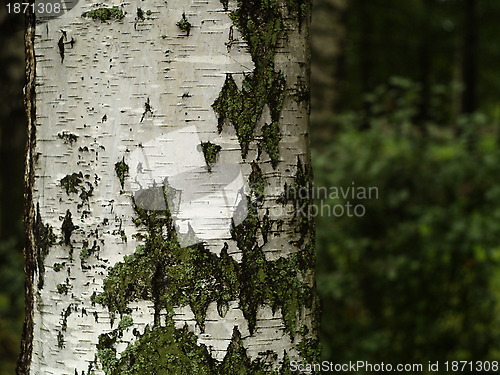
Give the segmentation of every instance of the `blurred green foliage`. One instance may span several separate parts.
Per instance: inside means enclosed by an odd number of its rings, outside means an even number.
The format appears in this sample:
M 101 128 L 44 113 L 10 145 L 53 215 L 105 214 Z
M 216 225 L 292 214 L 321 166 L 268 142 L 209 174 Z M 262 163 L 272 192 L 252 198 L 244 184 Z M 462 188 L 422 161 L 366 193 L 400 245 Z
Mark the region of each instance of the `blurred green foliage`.
M 470 0 L 347 0 L 348 7 L 343 16 L 346 32 L 346 37 L 342 44 L 344 52 L 338 62 L 339 68 L 337 87 L 339 98 L 339 109 L 360 108 L 362 102 L 359 98 L 396 75 L 435 87 L 442 85 L 448 86 L 450 82 L 460 83 L 463 74 L 464 42 L 464 33 L 468 13 L 467 4 Z M 500 2 L 496 0 L 474 0 L 477 16 L 477 38 L 474 43 L 478 68 L 477 75 L 477 94 L 480 109 L 489 111 L 498 107 L 498 93 L 500 89 L 500 76 L 498 72 L 497 63 L 500 57 L 500 45 L 497 41 L 500 30 L 498 19 L 500 12 Z
M 361 186 L 378 188 L 379 199 L 356 200 L 339 198 L 327 200 L 328 205 L 351 203 L 364 205 L 367 213 L 362 217 L 317 217 L 318 257 L 318 285 L 323 305 L 322 334 L 323 358 L 339 363 L 361 360 L 376 363 L 425 363 L 429 360 L 498 360 L 500 355 L 500 185 L 500 128 L 481 114 L 459 116 L 454 127 L 441 124 L 440 102 L 447 100 L 440 87 L 434 87 L 431 102 L 436 104 L 435 118 L 423 127 L 412 122 L 418 109 L 418 85 L 397 76 L 365 97 L 370 104 L 369 119 L 364 111 L 355 111 L 337 115 L 331 125 L 334 134 L 313 150 L 316 186 L 337 187 Z
M 16 357 L 19 349 L 20 333 L 22 331 L 24 304 L 24 276 L 22 272 L 23 267 L 22 246 L 14 237 L 0 242 L 0 349 L 0 374 L 5 375 L 14 374 Z

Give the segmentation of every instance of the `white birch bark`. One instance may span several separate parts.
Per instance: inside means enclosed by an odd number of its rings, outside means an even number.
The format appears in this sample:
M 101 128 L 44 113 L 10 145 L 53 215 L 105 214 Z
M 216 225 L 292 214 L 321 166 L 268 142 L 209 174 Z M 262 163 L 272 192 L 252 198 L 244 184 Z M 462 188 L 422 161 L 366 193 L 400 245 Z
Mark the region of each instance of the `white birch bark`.
M 228 210 L 225 216 L 213 208 L 218 186 L 209 179 L 214 174 L 206 170 L 202 151 L 192 146 L 200 142 L 210 142 L 222 146 L 216 164 L 238 166 L 243 179 L 247 182 L 252 170 L 251 162 L 257 162 L 266 184 L 263 206 L 257 210 L 261 219 L 268 208 L 270 220 L 282 220 L 283 225 L 273 225 L 268 241 L 259 233 L 256 240 L 270 263 L 302 250 L 289 242 L 294 238 L 293 204 L 279 205 L 275 201 L 283 194 L 285 183 L 292 183 L 297 172 L 297 159 L 308 165 L 308 105 L 292 99 L 299 76 L 307 83 L 309 52 L 307 46 L 307 21 L 302 31 L 288 18 L 286 2 L 279 2 L 287 31 L 280 33 L 274 68 L 284 75 L 286 87 L 280 121 L 279 163 L 274 169 L 265 149 L 258 158 L 258 144 L 262 136 L 261 127 L 272 120 L 266 104 L 245 159 L 233 127 L 227 124 L 220 134 L 217 130 L 218 118 L 212 106 L 218 97 L 230 72 L 241 90 L 244 74 L 250 74 L 255 66 L 244 39 L 231 20 L 229 12 L 238 6 L 231 0 L 226 11 L 219 0 L 198 0 L 107 2 L 98 7 L 119 7 L 126 16 L 120 20 L 94 20 L 81 14 L 97 8 L 92 2 L 82 0 L 63 16 L 35 26 L 32 50 L 35 55 L 35 97 L 28 98 L 37 113 L 31 112 L 33 138 L 30 145 L 27 175 L 32 197 L 27 196 L 28 238 L 35 253 L 42 251 L 33 231 L 52 228 L 55 239 L 28 274 L 33 271 L 32 349 L 25 345 L 22 360 L 26 374 L 66 375 L 95 373 L 104 374 L 102 363 L 96 359 L 99 335 L 116 329 L 121 319 L 112 320 L 106 307 L 92 301 L 92 296 L 101 293 L 110 269 L 136 250 L 145 241 L 138 235 L 146 230 L 136 225 L 132 197 L 140 186 L 182 173 L 180 166 L 199 172 L 188 183 L 214 193 L 196 202 L 187 200 L 178 223 L 186 233 L 188 221 L 210 252 L 219 255 L 226 242 L 229 256 L 241 263 L 243 253 L 230 233 L 230 214 L 236 198 L 217 206 Z M 271 368 L 278 369 L 285 351 L 292 360 L 302 360 L 298 345 L 304 338 L 314 338 L 314 307 L 302 307 L 297 317 L 296 327 L 310 327 L 309 334 L 302 331 L 293 338 L 287 332 L 281 311 L 264 302 L 258 308 L 255 329 L 251 332 L 237 300 L 230 302 L 224 317 L 219 314 L 216 301 L 209 304 L 203 328 L 198 324 L 190 306 L 176 306 L 174 320 L 176 328 L 186 327 L 197 335 L 197 344 L 205 344 L 214 360 L 223 361 L 237 327 L 250 360 L 261 358 Z M 118 356 L 129 345 L 154 322 L 154 307 L 152 301 L 140 300 L 129 304 L 133 325 L 125 329 L 116 347 Z M 137 167 L 145 160 L 137 156 L 145 150 L 151 173 L 141 181 Z M 115 166 L 123 160 L 130 168 L 121 185 Z M 188 34 L 177 25 L 184 15 L 192 26 Z M 272 350 L 277 355 L 269 359 L 261 353 Z M 66 176 L 74 177 L 79 184 L 73 186 Z M 312 286 L 312 274 L 308 273 L 305 282 Z M 181 131 L 181 139 L 170 136 Z

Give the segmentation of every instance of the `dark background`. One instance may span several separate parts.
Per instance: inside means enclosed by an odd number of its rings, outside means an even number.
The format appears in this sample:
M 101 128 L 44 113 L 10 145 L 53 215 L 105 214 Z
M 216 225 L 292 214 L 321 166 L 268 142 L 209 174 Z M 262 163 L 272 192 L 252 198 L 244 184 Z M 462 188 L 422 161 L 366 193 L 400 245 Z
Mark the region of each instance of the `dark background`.
M 325 205 L 363 204 L 367 213 L 362 217 L 324 215 L 317 218 L 318 267 L 317 281 L 323 307 L 321 332 L 322 358 L 337 363 L 360 360 L 375 363 L 426 363 L 430 360 L 500 360 L 500 0 L 315 0 L 313 17 L 312 116 L 311 135 L 316 186 L 344 188 L 351 186 L 377 187 L 379 199 L 329 199 L 315 203 Z M 23 34 L 18 31 L 22 19 L 7 19 L 2 5 L 0 14 L 0 375 L 13 374 L 23 320 L 22 217 L 23 198 L 22 193 L 25 120 L 23 107 L 24 59 Z

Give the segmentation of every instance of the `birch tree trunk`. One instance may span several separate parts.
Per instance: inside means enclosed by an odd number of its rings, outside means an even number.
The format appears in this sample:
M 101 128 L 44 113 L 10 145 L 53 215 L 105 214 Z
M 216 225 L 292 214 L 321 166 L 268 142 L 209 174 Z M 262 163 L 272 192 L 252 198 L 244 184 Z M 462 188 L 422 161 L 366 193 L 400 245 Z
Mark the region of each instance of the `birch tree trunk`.
M 199 0 L 110 2 L 97 4 L 81 0 L 70 12 L 44 23 L 37 23 L 32 14 L 28 18 L 26 36 L 27 66 L 26 106 L 29 119 L 26 165 L 26 322 L 17 374 L 289 374 L 292 361 L 314 361 L 317 355 L 317 300 L 314 290 L 314 229 L 307 210 L 311 202 L 308 144 L 309 86 L 309 0 Z

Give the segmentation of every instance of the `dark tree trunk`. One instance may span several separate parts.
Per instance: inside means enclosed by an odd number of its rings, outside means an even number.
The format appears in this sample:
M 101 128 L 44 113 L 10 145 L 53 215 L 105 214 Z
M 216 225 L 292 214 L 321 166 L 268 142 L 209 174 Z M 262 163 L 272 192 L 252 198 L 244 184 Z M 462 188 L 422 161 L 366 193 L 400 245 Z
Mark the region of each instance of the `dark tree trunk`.
M 363 95 L 372 91 L 373 87 L 372 69 L 374 57 L 372 49 L 373 28 L 372 19 L 372 15 L 370 11 L 371 7 L 369 5 L 372 0 L 360 0 L 360 13 L 361 27 L 360 58 L 361 95 Z M 371 107 L 370 103 L 363 101 L 363 110 L 364 114 L 363 118 L 362 129 L 368 129 L 370 125 L 369 123 Z
M 465 0 L 464 13 L 464 32 L 463 51 L 462 74 L 463 83 L 464 87 L 462 97 L 462 113 L 471 113 L 475 111 L 477 107 L 477 95 L 476 91 L 478 63 L 477 58 L 478 27 L 477 0 Z
M 430 74 L 431 70 L 431 21 L 430 19 L 432 15 L 432 0 L 422 0 L 423 2 L 422 29 L 420 45 L 420 72 L 421 92 L 419 113 L 418 117 L 418 121 L 422 126 L 429 118 L 429 104 L 431 80 Z

